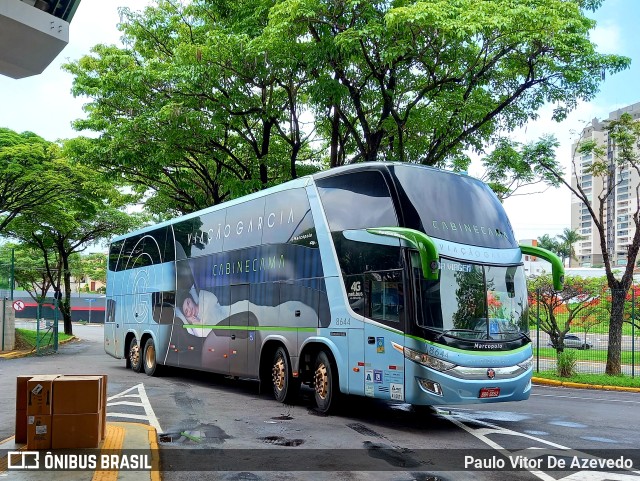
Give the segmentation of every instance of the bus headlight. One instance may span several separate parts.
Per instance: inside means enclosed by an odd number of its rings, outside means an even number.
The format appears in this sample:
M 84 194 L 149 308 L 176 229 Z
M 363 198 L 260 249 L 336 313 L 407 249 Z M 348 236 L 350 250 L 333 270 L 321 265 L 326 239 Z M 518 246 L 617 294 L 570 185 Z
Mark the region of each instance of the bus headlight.
M 443 372 L 456 367 L 456 365 L 452 363 L 445 361 L 439 359 L 428 355 L 424 353 L 405 347 L 404 348 L 404 354 L 405 358 L 435 370 Z
M 529 358 L 524 361 L 520 363 L 517 364 L 526 371 L 533 367 L 533 356 L 530 356 Z

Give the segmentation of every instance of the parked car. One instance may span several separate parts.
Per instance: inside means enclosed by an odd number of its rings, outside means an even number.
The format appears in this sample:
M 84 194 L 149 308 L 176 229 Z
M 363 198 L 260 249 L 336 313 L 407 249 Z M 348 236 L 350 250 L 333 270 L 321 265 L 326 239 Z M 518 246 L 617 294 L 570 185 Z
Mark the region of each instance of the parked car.
M 589 349 L 593 347 L 592 343 L 589 342 L 575 334 L 566 334 L 564 338 L 564 347 L 569 348 L 585 349 Z M 551 342 L 549 342 L 548 345 L 553 346 Z

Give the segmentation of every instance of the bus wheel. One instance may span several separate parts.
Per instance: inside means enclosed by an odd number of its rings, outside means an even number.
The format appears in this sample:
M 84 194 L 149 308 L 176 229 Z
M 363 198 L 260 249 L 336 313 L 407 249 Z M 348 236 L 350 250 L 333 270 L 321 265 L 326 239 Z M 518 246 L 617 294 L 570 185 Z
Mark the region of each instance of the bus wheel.
M 142 358 L 139 345 L 135 337 L 133 337 L 129 343 L 128 356 L 130 362 L 131 370 L 139 374 L 142 370 Z
M 293 378 L 289 359 L 287 355 L 286 351 L 283 347 L 279 347 L 276 351 L 273 359 L 272 368 L 272 383 L 274 396 L 277 401 L 284 403 L 291 403 L 296 394 L 297 388 L 297 384 Z
M 335 402 L 338 395 L 337 374 L 336 368 L 325 351 L 321 351 L 318 355 L 315 362 L 314 377 L 314 381 L 315 399 L 318 410 L 323 413 L 327 413 L 334 409 L 336 402 Z
M 154 342 L 152 338 L 148 338 L 145 344 L 144 350 L 143 363 L 145 373 L 150 376 L 158 376 L 161 367 L 157 364 L 156 357 L 156 352 Z

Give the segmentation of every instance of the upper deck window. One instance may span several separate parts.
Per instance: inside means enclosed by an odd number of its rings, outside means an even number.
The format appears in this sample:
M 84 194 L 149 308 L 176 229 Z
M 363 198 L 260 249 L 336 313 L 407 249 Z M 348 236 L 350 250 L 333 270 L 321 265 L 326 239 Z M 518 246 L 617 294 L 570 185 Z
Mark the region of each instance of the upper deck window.
M 360 171 L 337 176 L 324 178 L 317 180 L 317 185 L 331 232 L 337 232 L 350 229 L 359 229 L 384 226 L 397 226 L 398 222 L 389 189 L 381 173 L 373 171 Z
M 397 189 L 406 227 L 422 231 L 432 237 L 462 244 L 494 248 L 514 248 L 518 247 L 509 221 L 502 205 L 487 185 L 474 178 L 419 166 L 407 165 L 395 165 L 390 169 L 397 182 Z

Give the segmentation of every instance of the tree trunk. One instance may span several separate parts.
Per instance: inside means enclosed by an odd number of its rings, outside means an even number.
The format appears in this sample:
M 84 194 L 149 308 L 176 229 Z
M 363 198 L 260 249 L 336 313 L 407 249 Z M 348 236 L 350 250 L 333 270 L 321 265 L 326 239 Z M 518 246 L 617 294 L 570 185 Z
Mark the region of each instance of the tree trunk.
M 621 347 L 623 320 L 624 306 L 626 294 L 626 290 L 622 289 L 611 289 L 612 299 L 611 314 L 610 318 L 609 331 L 608 350 L 606 368 L 605 372 L 609 375 L 619 375 L 621 372 Z
M 67 255 L 62 255 L 62 252 L 60 252 L 62 263 L 64 287 L 64 298 L 61 303 L 60 307 L 60 311 L 63 317 L 64 325 L 64 333 L 68 335 L 73 335 L 72 329 L 71 312 L 71 275 L 69 267 L 69 260 Z

